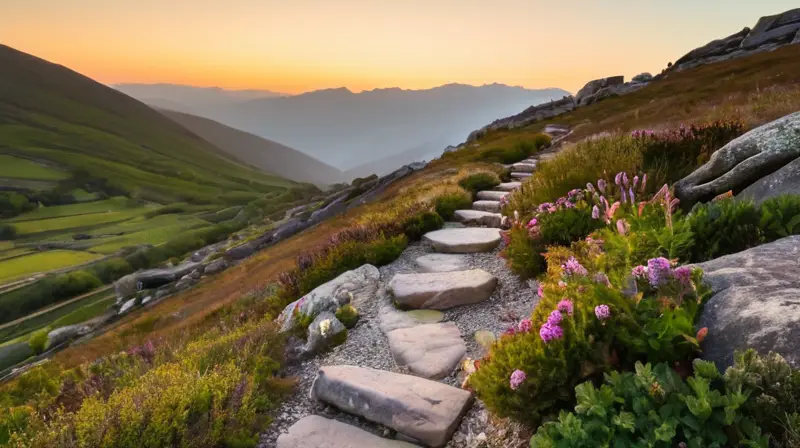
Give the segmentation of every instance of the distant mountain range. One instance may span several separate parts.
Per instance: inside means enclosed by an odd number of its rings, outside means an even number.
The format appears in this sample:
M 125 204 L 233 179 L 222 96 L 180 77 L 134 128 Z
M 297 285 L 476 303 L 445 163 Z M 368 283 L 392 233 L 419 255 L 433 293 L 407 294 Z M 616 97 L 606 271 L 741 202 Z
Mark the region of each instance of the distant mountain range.
M 177 110 L 183 110 L 188 107 L 212 107 L 257 99 L 286 96 L 284 94 L 267 90 L 257 90 L 253 89 L 243 90 L 231 90 L 214 87 L 198 87 L 174 84 L 142 84 L 130 83 L 110 86 L 128 95 L 148 104 L 162 108 Z
M 532 105 L 560 98 L 570 93 L 556 88 L 534 90 L 497 84 L 478 86 L 449 84 L 426 90 L 406 90 L 397 88 L 379 89 L 355 93 L 345 88 L 320 90 L 294 96 L 270 97 L 243 100 L 228 94 L 219 94 L 215 102 L 199 101 L 193 94 L 190 101 L 182 101 L 180 92 L 194 92 L 192 87 L 160 85 L 156 88 L 126 85 L 115 86 L 122 91 L 152 105 L 208 118 L 299 150 L 343 171 L 354 170 L 362 172 L 361 166 L 365 165 L 378 172 L 386 172 L 402 164 L 438 156 L 447 145 L 461 143 L 471 131 L 495 119 L 515 114 Z

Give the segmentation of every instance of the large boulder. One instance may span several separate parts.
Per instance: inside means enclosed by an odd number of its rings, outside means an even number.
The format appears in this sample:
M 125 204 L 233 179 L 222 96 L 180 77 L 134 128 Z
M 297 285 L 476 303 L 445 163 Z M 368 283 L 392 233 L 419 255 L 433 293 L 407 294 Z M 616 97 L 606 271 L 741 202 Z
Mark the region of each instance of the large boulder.
M 358 309 L 361 305 L 374 298 L 378 289 L 380 278 L 380 271 L 373 265 L 364 265 L 357 269 L 345 272 L 336 278 L 316 288 L 312 291 L 286 307 L 278 318 L 282 326 L 282 331 L 288 331 L 294 328 L 297 323 L 298 316 L 303 315 L 315 317 L 324 312 L 334 313 L 342 306 L 349 303 Z
M 760 19 L 756 25 L 746 38 L 741 42 L 741 47 L 745 49 L 751 49 L 756 48 L 770 42 L 781 41 L 790 42 L 794 37 L 800 28 L 800 9 L 794 9 L 777 15 L 764 17 Z
M 75 338 L 86 335 L 92 331 L 91 326 L 84 324 L 77 324 L 54 329 L 48 333 L 48 340 L 47 347 L 54 347 Z
M 214 275 L 223 271 L 228 268 L 228 264 L 226 260 L 222 258 L 213 261 L 206 266 L 204 272 L 205 275 Z
M 734 140 L 712 154 L 709 161 L 689 175 L 675 184 L 676 196 L 680 199 L 683 206 L 687 208 L 700 201 L 709 200 L 718 195 L 732 190 L 738 193 L 757 181 L 774 173 L 800 157 L 800 112 L 796 112 L 760 127 L 756 128 Z
M 337 345 L 343 341 L 342 336 L 346 336 L 346 328 L 331 312 L 325 311 L 316 316 L 313 322 L 308 327 L 308 333 L 307 342 L 302 351 L 302 356 L 308 356 L 329 347 Z
M 580 90 L 575 97 L 575 100 L 580 107 L 588 104 L 588 99 L 596 94 L 603 89 L 624 84 L 624 76 L 612 76 L 614 77 L 603 78 L 590 81 Z
M 770 198 L 784 194 L 800 194 L 800 157 L 780 169 L 771 174 L 760 179 L 743 190 L 738 196 L 743 199 L 752 200 L 758 204 Z
M 732 35 L 722 39 L 715 40 L 703 46 L 693 50 L 677 60 L 674 65 L 676 68 L 709 57 L 722 55 L 739 48 L 742 42 L 750 33 L 751 29 L 746 27 L 742 30 Z
M 763 354 L 773 351 L 779 353 L 796 368 L 800 367 L 800 306 L 800 236 L 792 236 L 735 254 L 726 256 L 700 264 L 705 273 L 705 279 L 711 286 L 714 294 L 704 308 L 697 326 L 709 328 L 708 335 L 703 344 L 703 357 L 716 363 L 722 368 L 732 364 L 734 351 L 754 348 Z

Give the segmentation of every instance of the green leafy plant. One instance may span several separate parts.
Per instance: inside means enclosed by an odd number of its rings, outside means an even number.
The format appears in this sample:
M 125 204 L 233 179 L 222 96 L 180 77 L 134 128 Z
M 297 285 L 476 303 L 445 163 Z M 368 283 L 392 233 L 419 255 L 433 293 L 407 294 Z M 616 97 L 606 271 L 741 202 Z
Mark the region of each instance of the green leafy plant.
M 542 244 L 546 246 L 555 245 L 568 246 L 573 242 L 584 238 L 596 230 L 605 227 L 605 223 L 592 217 L 592 210 L 588 207 L 573 207 L 560 209 L 553 213 L 539 215 L 538 221 L 539 235 Z
M 788 236 L 800 234 L 800 195 L 795 195 L 787 194 L 766 200 L 760 205 L 761 216 L 760 227 L 764 235 L 765 241 L 771 241 Z
M 45 328 L 37 331 L 31 334 L 28 341 L 29 344 L 34 353 L 38 355 L 42 353 L 47 349 L 48 339 L 48 335 L 49 329 Z
M 538 241 L 530 236 L 528 230 L 523 226 L 516 224 L 508 231 L 502 234 L 507 244 L 500 255 L 507 261 L 510 270 L 523 279 L 532 278 L 540 274 L 546 267 L 545 260 L 542 254 L 546 248 Z
M 544 424 L 531 440 L 531 448 L 638 447 L 671 448 L 679 442 L 689 448 L 740 446 L 769 448 L 769 437 L 763 434 L 760 427 L 743 412 L 742 406 L 748 399 L 749 394 L 738 389 L 727 389 L 719 383 L 720 373 L 712 363 L 695 360 L 695 373 L 684 382 L 679 375 L 666 364 L 655 365 L 636 363 L 634 373 L 611 372 L 605 376 L 605 383 L 599 389 L 589 381 L 575 387 L 576 402 L 575 413 L 562 412 L 557 421 Z
M 461 192 L 453 192 L 444 194 L 436 198 L 434 202 L 435 206 L 435 210 L 437 214 L 447 221 L 452 220 L 454 215 L 455 211 L 463 209 L 471 209 L 472 205 L 472 198 L 469 192 L 463 191 Z
M 761 229 L 761 216 L 758 209 L 752 202 L 729 198 L 695 206 L 687 219 L 694 235 L 694 244 L 691 251 L 691 260 L 695 262 L 705 261 L 724 255 L 742 251 L 760 244 L 763 240 L 763 233 Z

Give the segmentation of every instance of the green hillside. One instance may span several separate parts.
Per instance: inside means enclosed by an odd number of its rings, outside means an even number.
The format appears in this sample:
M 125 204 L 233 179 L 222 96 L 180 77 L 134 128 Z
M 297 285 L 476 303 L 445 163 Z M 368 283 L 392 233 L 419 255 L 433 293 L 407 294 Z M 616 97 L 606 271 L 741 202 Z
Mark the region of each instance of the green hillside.
M 242 203 L 259 194 L 294 187 L 297 183 L 259 171 L 233 159 L 224 152 L 143 104 L 135 100 L 66 68 L 0 45 L 0 163 L 0 187 L 28 190 L 45 190 L 57 188 L 76 171 L 108 182 L 94 181 L 94 185 L 136 198 L 161 203 L 184 201 L 192 203 Z M 74 184 L 88 183 L 88 179 L 75 179 Z

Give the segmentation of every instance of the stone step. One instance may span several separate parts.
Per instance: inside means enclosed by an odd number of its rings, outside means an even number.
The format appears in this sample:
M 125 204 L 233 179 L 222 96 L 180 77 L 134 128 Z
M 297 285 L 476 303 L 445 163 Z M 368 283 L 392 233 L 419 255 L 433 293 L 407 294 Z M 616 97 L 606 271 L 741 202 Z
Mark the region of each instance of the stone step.
M 513 172 L 509 174 L 511 178 L 520 179 L 524 179 L 532 176 L 532 173 L 524 172 Z
M 402 441 L 386 439 L 345 423 L 315 415 L 311 415 L 300 420 L 289 428 L 289 432 L 280 436 L 277 441 L 277 448 L 352 448 L 356 447 L 371 448 L 414 448 L 419 446 Z
M 457 210 L 454 214 L 454 218 L 455 220 L 464 224 L 490 227 L 497 228 L 501 228 L 502 218 L 502 214 L 476 210 Z
M 495 249 L 501 243 L 501 238 L 499 229 L 489 228 L 453 228 L 439 230 L 427 233 L 423 238 L 427 241 L 431 243 L 436 251 L 442 253 L 466 253 L 489 252 Z
M 499 201 L 482 200 L 478 200 L 473 203 L 473 209 L 475 210 L 495 213 L 499 213 L 502 207 Z
M 534 163 L 517 163 L 512 165 L 511 169 L 516 172 L 525 172 L 530 173 L 534 172 L 536 168 L 536 164 Z
M 502 183 L 495 187 L 496 189 L 510 192 L 517 189 L 521 188 L 521 182 L 509 182 L 505 183 Z
M 424 324 L 411 327 L 396 329 L 387 333 L 389 348 L 398 366 L 405 366 L 413 373 L 424 378 L 435 379 L 442 379 L 451 374 L 466 355 L 466 346 L 461 336 L 461 332 L 455 324 L 451 322 L 442 323 Z
M 469 269 L 467 261 L 462 255 L 452 254 L 437 254 L 433 253 L 419 257 L 415 260 L 417 265 L 422 272 L 426 273 L 445 272 L 460 271 Z
M 485 191 L 481 191 L 477 193 L 477 199 L 482 200 L 500 201 L 511 193 L 507 191 L 491 191 L 487 190 Z
M 439 273 L 396 274 L 390 282 L 388 287 L 394 297 L 396 303 L 404 307 L 442 310 L 458 306 L 476 303 L 486 300 L 490 297 L 497 285 L 498 279 L 482 269 L 475 269 L 471 270 Z
M 473 399 L 470 392 L 441 383 L 414 376 L 354 366 L 327 366 L 321 367 L 311 388 L 311 397 L 347 412 L 389 427 L 408 437 L 435 448 L 443 447 L 457 428 L 461 419 L 471 405 Z M 370 445 L 359 445 L 365 448 Z

